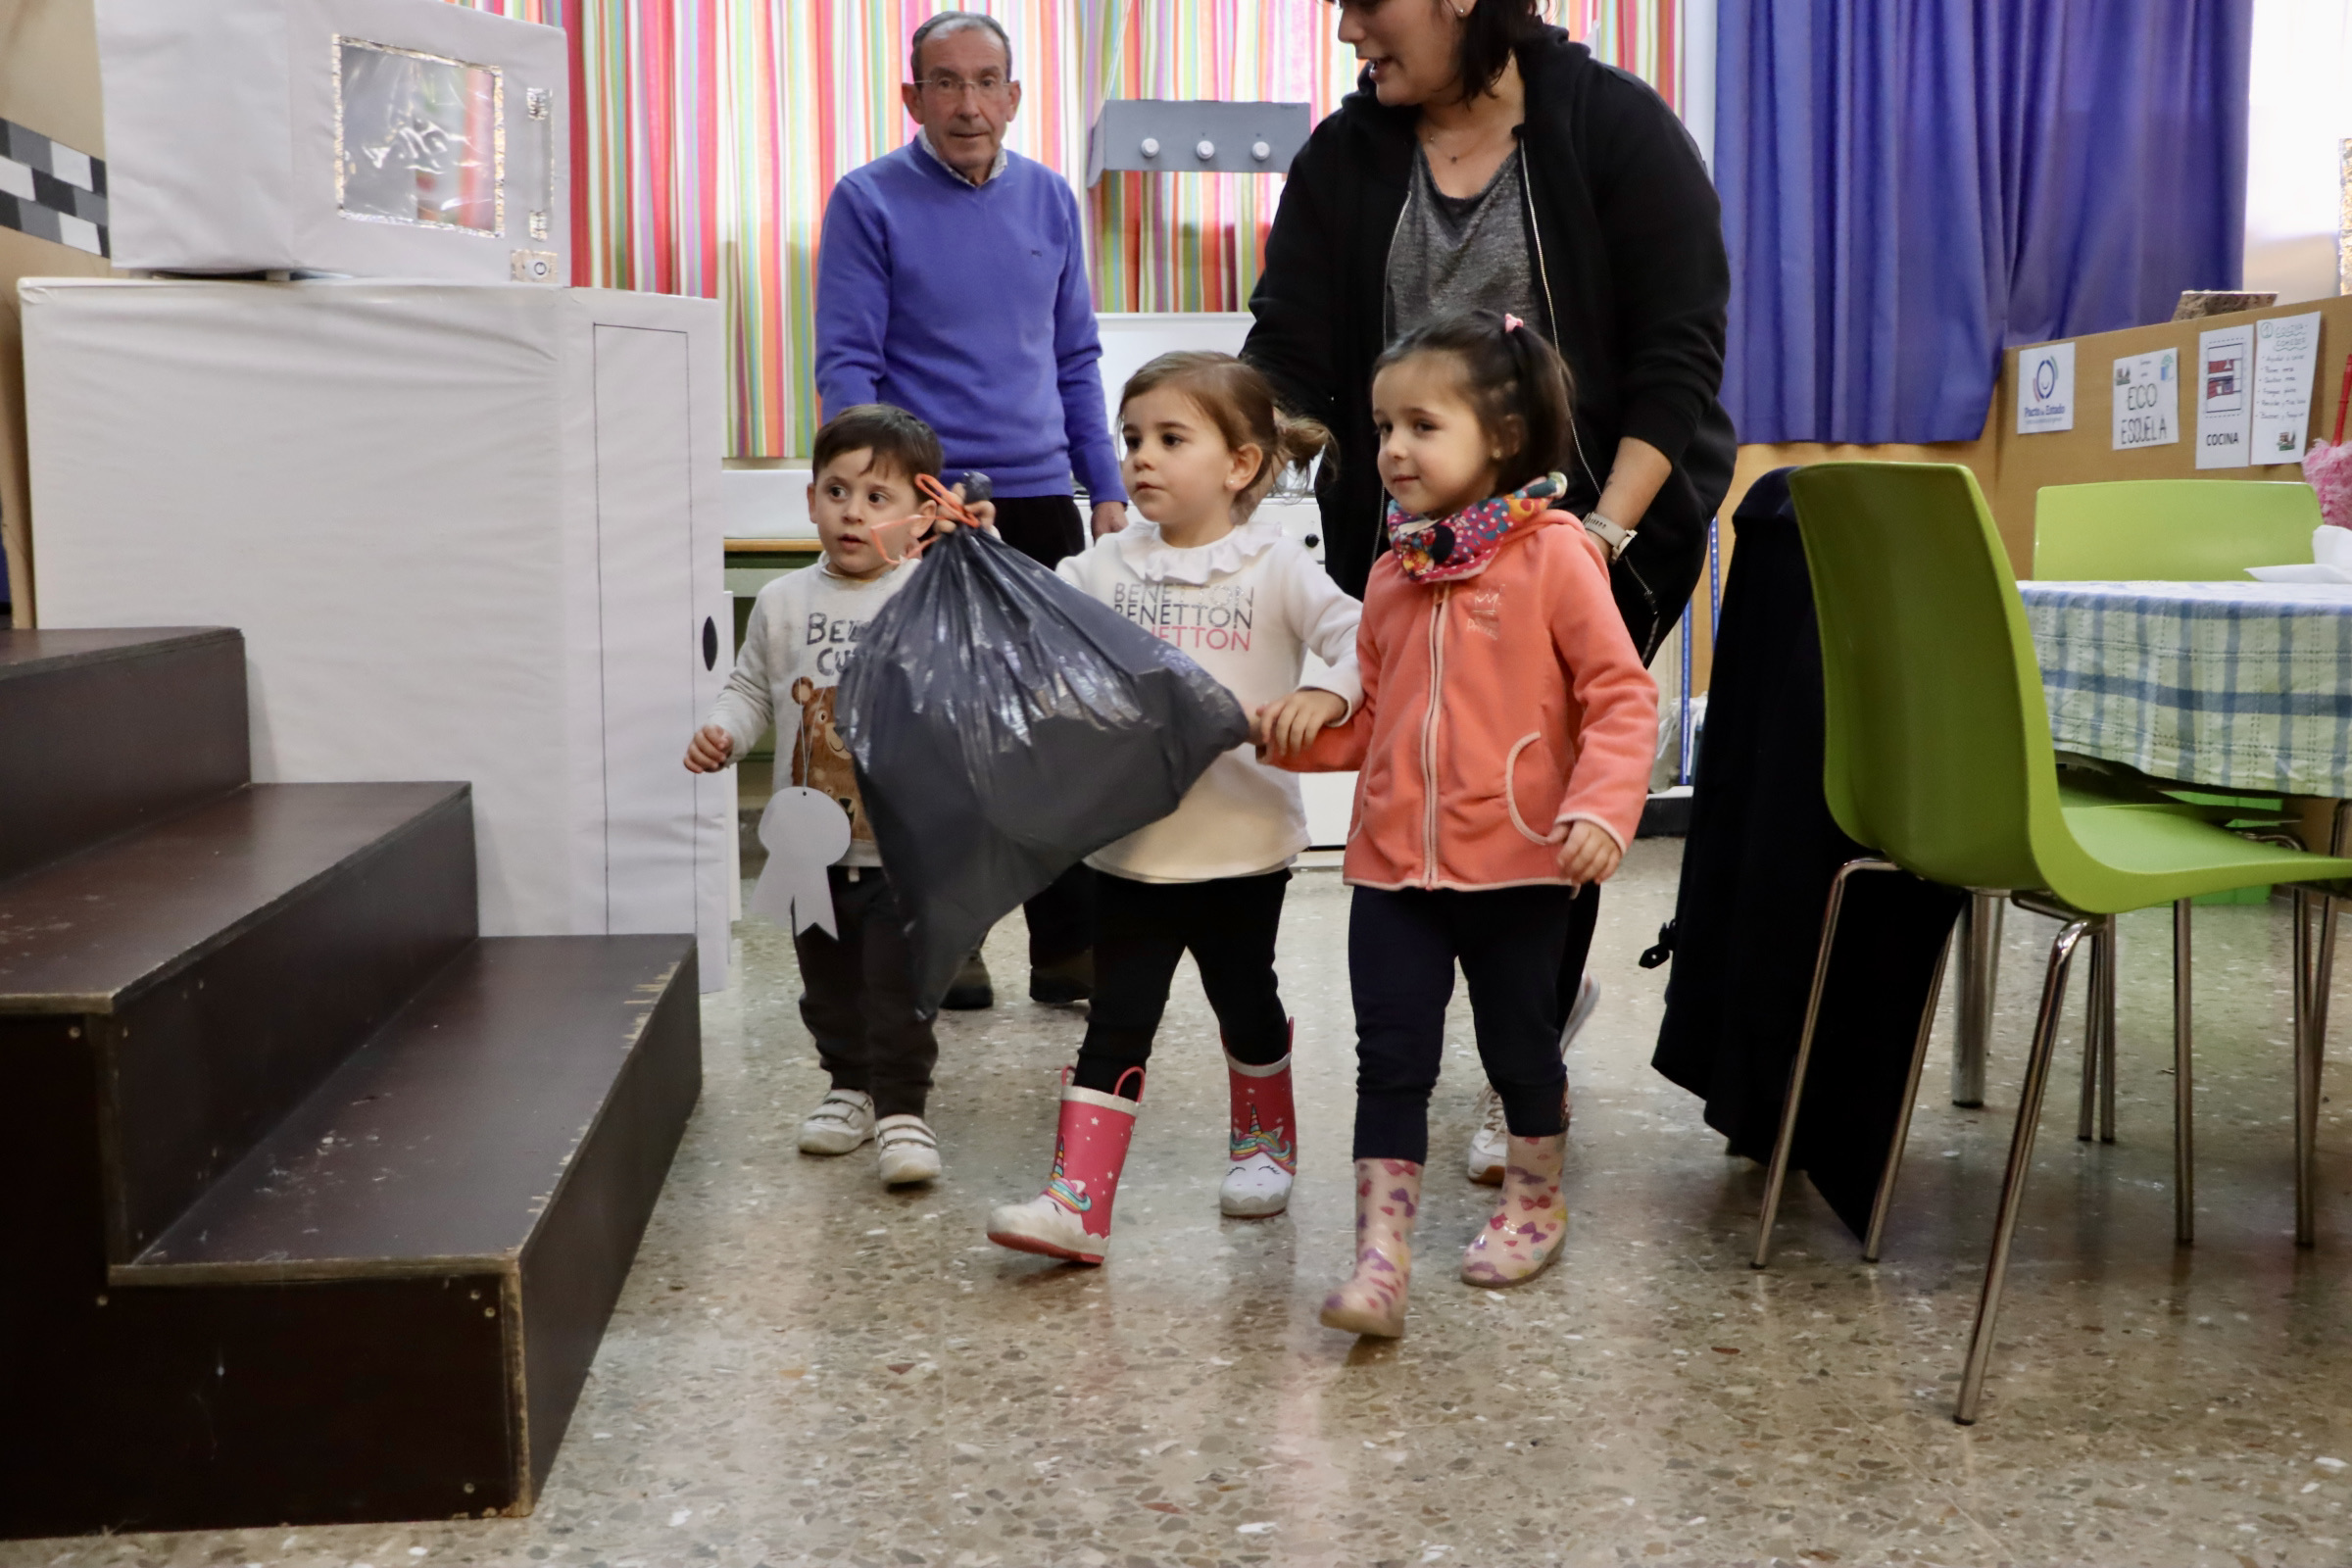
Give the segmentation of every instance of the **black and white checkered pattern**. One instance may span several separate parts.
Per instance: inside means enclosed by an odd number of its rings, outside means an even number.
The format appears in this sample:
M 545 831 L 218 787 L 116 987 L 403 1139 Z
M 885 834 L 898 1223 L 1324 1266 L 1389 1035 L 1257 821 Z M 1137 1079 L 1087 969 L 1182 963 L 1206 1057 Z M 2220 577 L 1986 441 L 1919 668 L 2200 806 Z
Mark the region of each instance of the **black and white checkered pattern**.
M 105 163 L 14 122 L 0 118 L 0 225 L 101 257 L 111 256 Z

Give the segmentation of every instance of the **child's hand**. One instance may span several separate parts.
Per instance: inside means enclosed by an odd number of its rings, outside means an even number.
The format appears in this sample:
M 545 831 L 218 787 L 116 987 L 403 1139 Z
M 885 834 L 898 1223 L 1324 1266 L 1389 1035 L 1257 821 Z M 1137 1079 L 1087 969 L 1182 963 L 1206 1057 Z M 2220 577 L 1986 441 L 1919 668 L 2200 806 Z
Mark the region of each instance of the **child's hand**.
M 965 500 L 965 486 L 960 482 L 953 487 L 953 492 L 964 509 L 984 531 L 997 535 L 996 521 L 997 508 L 992 498 L 976 501 Z M 943 538 L 963 525 L 958 520 L 948 514 L 935 503 L 925 503 L 924 514 L 932 519 L 932 532 Z
M 683 763 L 690 772 L 703 773 L 719 771 L 728 765 L 733 748 L 732 735 L 719 725 L 707 725 L 696 732 L 692 738 Z
M 1314 688 L 1301 688 L 1281 699 L 1258 709 L 1251 716 L 1251 739 L 1261 758 L 1269 754 L 1280 758 L 1306 750 L 1318 732 L 1345 717 L 1348 709 L 1346 701 L 1334 693 Z
M 1620 865 L 1623 853 L 1614 838 L 1596 824 L 1587 819 L 1554 827 L 1552 839 L 1560 845 L 1557 856 L 1559 869 L 1572 887 L 1581 888 L 1587 884 L 1606 881 Z

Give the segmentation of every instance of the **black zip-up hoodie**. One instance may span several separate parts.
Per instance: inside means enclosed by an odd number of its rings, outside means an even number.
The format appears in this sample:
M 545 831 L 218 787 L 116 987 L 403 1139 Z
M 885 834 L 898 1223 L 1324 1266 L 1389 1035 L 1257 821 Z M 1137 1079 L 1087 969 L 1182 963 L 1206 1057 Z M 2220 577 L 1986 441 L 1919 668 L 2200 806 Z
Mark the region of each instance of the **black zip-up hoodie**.
M 1616 602 L 1646 660 L 1674 626 L 1703 565 L 1705 527 L 1730 486 L 1736 437 L 1720 402 L 1729 280 L 1717 197 L 1692 140 L 1663 100 L 1635 74 L 1604 65 L 1554 27 L 1518 51 L 1527 106 L 1521 137 L 1539 285 L 1546 294 L 1558 343 L 1574 376 L 1581 471 L 1570 471 L 1569 509 L 1581 514 L 1595 502 L 1623 435 L 1646 440 L 1676 465 L 1613 573 Z M 1385 345 L 1387 258 L 1411 180 L 1418 109 L 1383 107 L 1365 83 L 1318 126 L 1292 168 L 1270 234 L 1244 357 L 1267 372 L 1287 407 L 1324 421 L 1339 439 L 1338 471 L 1320 497 L 1328 566 L 1337 582 L 1358 596 L 1386 540 L 1370 403 L 1371 367 Z

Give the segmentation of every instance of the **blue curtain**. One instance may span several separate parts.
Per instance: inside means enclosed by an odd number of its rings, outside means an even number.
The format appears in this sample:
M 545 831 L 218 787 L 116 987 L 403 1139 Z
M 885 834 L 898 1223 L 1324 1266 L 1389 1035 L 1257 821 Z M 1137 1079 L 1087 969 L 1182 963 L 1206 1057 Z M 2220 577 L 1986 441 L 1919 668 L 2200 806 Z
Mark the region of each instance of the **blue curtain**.
M 1724 399 L 1743 441 L 1920 442 L 1973 439 L 1981 432 L 2004 347 L 2168 319 L 2182 288 L 2237 288 L 2241 276 L 2251 0 L 1719 0 L 1716 171 L 1734 277 Z

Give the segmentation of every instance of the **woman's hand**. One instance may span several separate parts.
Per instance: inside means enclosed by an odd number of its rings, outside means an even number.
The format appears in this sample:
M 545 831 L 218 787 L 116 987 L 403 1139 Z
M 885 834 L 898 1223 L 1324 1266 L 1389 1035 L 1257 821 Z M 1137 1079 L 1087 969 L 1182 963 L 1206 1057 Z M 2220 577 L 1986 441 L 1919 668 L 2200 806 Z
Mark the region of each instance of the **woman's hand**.
M 1251 714 L 1251 739 L 1261 758 L 1269 754 L 1279 758 L 1305 751 L 1319 731 L 1347 717 L 1348 702 L 1333 693 L 1315 688 L 1301 688 L 1273 703 L 1262 706 Z
M 1550 838 L 1558 844 L 1557 860 L 1560 871 L 1571 887 L 1580 889 L 1587 884 L 1606 881 L 1620 865 L 1623 853 L 1614 838 L 1590 819 L 1555 826 Z
M 708 725 L 695 732 L 685 756 L 684 764 L 690 772 L 703 773 L 719 771 L 728 766 L 733 747 L 732 735 L 719 725 Z

